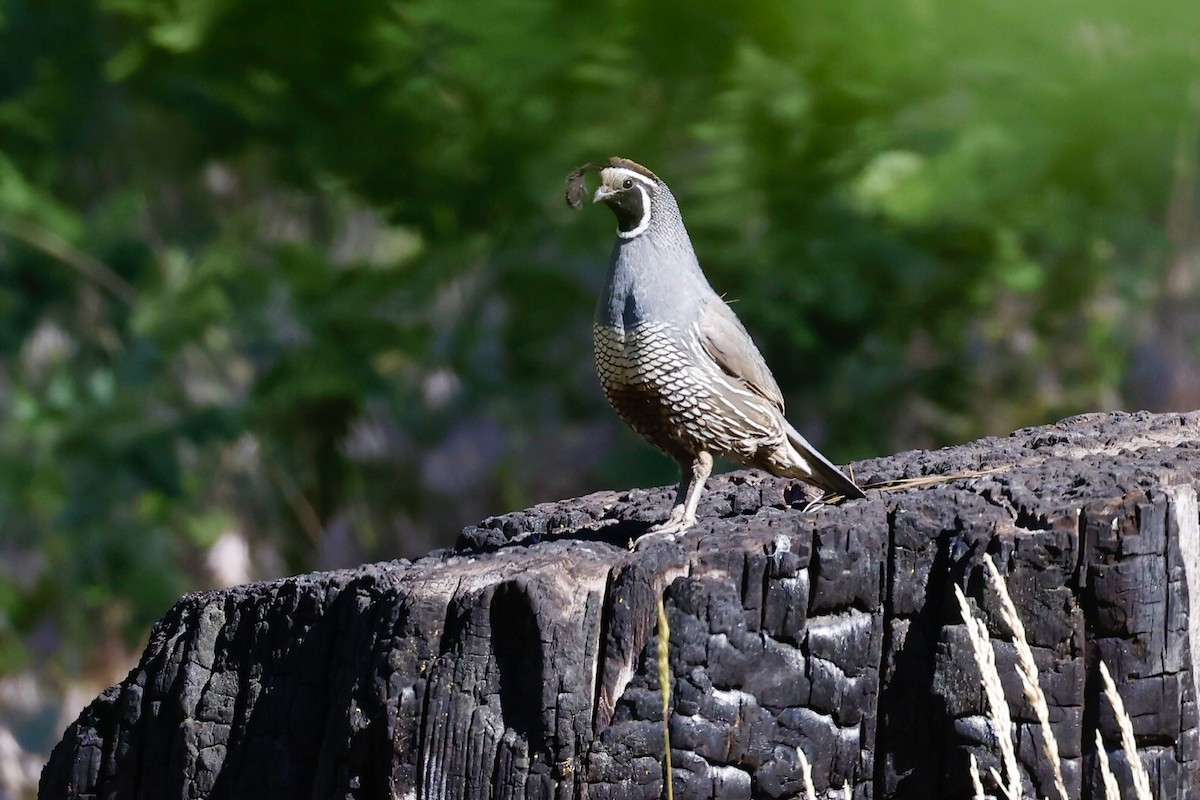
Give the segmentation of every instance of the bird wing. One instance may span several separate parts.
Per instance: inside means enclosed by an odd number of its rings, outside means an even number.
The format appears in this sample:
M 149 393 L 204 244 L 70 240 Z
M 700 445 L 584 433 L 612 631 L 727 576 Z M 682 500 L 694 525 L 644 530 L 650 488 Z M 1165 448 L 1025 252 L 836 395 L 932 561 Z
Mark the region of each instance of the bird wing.
M 743 382 L 749 389 L 766 399 L 782 413 L 784 409 L 784 401 L 781 391 L 760 352 L 736 315 L 724 300 L 714 296 L 702 309 L 699 318 L 699 338 L 704 349 L 708 354 L 725 373 Z

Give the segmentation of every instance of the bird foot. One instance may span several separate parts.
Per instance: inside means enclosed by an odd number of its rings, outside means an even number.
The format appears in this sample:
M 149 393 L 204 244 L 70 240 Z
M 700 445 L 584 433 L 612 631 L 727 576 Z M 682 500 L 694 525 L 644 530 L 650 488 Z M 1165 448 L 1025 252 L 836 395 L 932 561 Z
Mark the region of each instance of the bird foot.
M 697 521 L 695 514 L 688 514 L 685 506 L 677 505 L 672 508 L 667 520 L 652 526 L 648 529 L 647 533 L 680 533 L 694 526 Z
M 639 550 L 652 542 L 664 541 L 669 542 L 674 541 L 677 535 L 693 527 L 697 521 L 695 515 L 688 515 L 684 506 L 675 506 L 666 520 L 651 527 L 632 544 L 631 549 Z
M 634 552 L 644 550 L 656 543 L 672 543 L 676 540 L 678 533 L 671 531 L 656 531 L 652 529 L 630 542 L 629 550 Z

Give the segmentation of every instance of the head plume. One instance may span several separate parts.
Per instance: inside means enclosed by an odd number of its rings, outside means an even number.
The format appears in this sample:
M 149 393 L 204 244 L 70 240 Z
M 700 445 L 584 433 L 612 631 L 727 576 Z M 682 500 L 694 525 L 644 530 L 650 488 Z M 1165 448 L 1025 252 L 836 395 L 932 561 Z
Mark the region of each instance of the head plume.
M 661 183 L 660 179 L 649 169 L 629 159 L 613 156 L 603 163 L 590 162 L 579 167 L 570 173 L 566 180 L 566 202 L 571 208 L 578 210 L 582 208 L 583 202 L 588 195 L 585 177 L 589 172 L 599 172 L 608 167 L 618 167 L 630 170 L 638 173 L 657 183 Z

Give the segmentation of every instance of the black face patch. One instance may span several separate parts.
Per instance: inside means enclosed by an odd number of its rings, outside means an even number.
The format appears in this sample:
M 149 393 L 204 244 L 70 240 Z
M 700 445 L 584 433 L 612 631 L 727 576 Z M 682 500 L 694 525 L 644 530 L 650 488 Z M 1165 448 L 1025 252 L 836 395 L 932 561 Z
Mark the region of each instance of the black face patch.
M 624 232 L 632 231 L 642 224 L 645 215 L 644 200 L 644 192 L 636 185 L 631 188 L 623 189 L 608 197 L 604 198 L 604 202 L 611 208 L 617 219 L 619 231 Z

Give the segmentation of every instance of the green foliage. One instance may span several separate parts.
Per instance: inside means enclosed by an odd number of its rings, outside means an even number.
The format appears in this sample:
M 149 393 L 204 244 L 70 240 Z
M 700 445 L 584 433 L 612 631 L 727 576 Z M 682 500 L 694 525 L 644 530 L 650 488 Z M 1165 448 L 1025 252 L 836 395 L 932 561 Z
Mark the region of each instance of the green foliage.
M 672 479 L 672 466 L 623 429 L 603 404 L 592 375 L 588 323 L 613 226 L 602 212 L 571 217 L 561 201 L 562 179 L 574 165 L 618 152 L 649 164 L 673 185 L 712 283 L 732 297 L 773 364 L 796 420 L 839 460 L 956 440 L 1117 403 L 1130 353 L 1171 251 L 1164 226 L 1179 154 L 1195 144 L 1196 110 L 1186 99 L 1200 69 L 1194 7 L 1175 0 L 1136 10 L 1110 0 L 1087 4 L 921 2 L 565 4 L 536 0 L 368 3 L 107 0 L 100 3 L 8 1 L 0 15 L 0 518 L 5 553 L 37 558 L 0 580 L 0 670 L 48 654 L 70 674 L 111 635 L 135 640 L 180 592 L 212 581 L 203 557 L 230 530 L 249 540 L 259 575 L 424 551 L 483 514 L 590 489 Z M 62 644 L 31 656 L 31 631 L 53 625 Z

